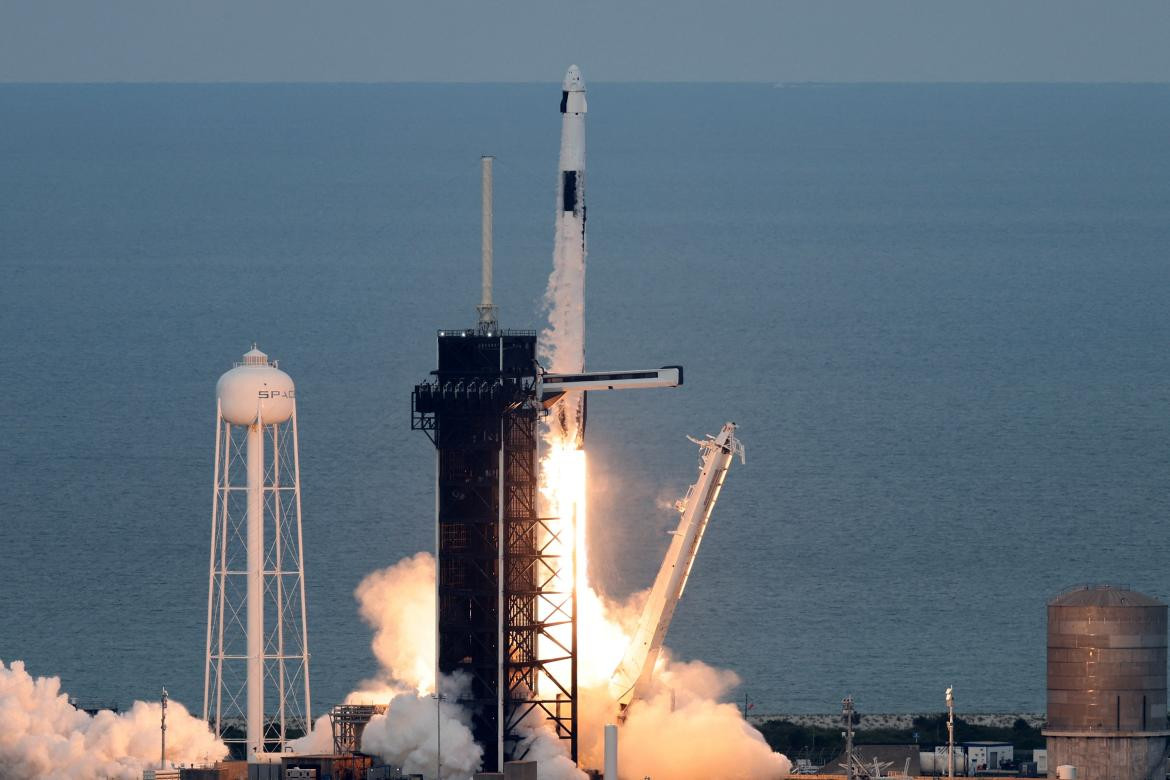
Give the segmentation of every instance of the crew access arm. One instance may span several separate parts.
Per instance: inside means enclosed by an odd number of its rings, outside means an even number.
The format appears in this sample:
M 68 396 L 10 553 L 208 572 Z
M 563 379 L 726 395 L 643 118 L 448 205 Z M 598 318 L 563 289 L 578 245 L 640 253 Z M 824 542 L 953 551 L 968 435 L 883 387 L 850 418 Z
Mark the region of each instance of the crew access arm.
M 610 686 L 619 703 L 619 720 L 624 720 L 630 704 L 646 693 L 677 605 L 682 595 L 704 533 L 733 458 L 737 455 L 744 461 L 744 448 L 734 435 L 737 425 L 728 421 L 717 436 L 709 436 L 704 440 L 690 439 L 702 449 L 699 478 L 676 505 L 681 514 L 681 519 L 644 608 L 637 630 L 621 662 L 611 678 Z

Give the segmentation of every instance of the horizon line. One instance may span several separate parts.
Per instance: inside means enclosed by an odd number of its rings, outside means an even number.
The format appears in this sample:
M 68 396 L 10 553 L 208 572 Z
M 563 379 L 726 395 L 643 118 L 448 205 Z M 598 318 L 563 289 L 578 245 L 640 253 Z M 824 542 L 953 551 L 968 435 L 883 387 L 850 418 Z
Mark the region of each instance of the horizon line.
M 713 80 L 591 80 L 590 84 L 607 85 L 705 85 L 794 87 L 849 86 L 1139 86 L 1170 86 L 1170 80 L 975 80 L 792 80 Z M 497 80 L 469 81 L 447 80 L 249 80 L 243 79 L 213 80 L 13 80 L 0 79 L 0 86 L 273 86 L 293 85 L 336 86 L 538 86 L 560 85 L 560 80 Z

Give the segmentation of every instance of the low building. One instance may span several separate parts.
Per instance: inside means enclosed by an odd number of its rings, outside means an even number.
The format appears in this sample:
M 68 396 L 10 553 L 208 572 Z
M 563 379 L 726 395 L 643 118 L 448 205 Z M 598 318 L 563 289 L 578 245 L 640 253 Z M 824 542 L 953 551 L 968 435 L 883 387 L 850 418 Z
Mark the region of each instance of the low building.
M 343 755 L 285 755 L 281 760 L 283 772 L 286 778 L 293 768 L 310 774 L 304 776 L 335 780 L 365 780 L 366 774 L 373 764 L 372 757 L 360 754 L 345 754 Z
M 180 770 L 177 768 L 161 768 L 159 769 L 145 769 L 143 775 L 143 780 L 180 780 Z
M 962 742 L 969 761 L 975 771 L 986 770 L 995 770 L 1006 768 L 1008 764 L 1014 763 L 1014 747 L 1011 743 L 987 741 Z

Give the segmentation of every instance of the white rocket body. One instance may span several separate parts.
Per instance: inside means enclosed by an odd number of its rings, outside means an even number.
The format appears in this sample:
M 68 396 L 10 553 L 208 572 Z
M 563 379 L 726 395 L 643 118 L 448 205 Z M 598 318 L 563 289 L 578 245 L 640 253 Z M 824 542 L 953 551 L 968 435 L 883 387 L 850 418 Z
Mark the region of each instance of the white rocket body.
M 587 107 L 584 81 L 577 66 L 573 65 L 567 71 L 564 79 L 561 104 L 562 122 L 562 130 L 559 169 L 562 173 L 575 172 L 579 180 L 580 188 L 579 209 L 576 202 L 566 201 L 561 210 L 579 214 L 583 228 L 584 218 L 583 180 L 585 168 L 585 128 L 584 123 Z M 561 191 L 565 195 L 563 187 Z
M 585 149 L 585 117 L 587 109 L 585 87 L 579 68 L 573 64 L 566 72 L 560 105 L 562 128 L 558 172 L 556 233 L 556 253 L 558 261 L 565 261 L 558 270 L 563 283 L 571 282 L 583 286 L 586 254 Z M 560 349 L 549 369 L 555 373 L 578 373 L 584 370 L 584 288 L 562 298 L 557 319 L 553 324 L 561 343 L 580 346 L 571 350 Z M 556 406 L 554 422 L 566 437 L 574 440 L 578 447 L 582 446 L 585 423 L 585 397 L 583 392 L 571 392 Z

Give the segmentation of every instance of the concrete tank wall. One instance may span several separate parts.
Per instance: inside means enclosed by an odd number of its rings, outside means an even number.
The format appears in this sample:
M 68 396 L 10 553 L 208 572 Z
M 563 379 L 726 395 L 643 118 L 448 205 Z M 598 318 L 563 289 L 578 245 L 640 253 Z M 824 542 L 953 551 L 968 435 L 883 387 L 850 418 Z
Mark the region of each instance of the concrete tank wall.
M 1048 604 L 1047 711 L 1049 729 L 1059 730 L 1080 729 L 1125 731 L 1166 729 L 1167 721 L 1167 607 L 1153 598 L 1122 589 L 1097 587 L 1077 590 L 1062 595 Z
M 1063 765 L 1077 766 L 1077 780 L 1165 780 L 1165 753 L 1167 742 L 1166 737 L 1133 737 L 1111 736 L 1089 737 L 1059 737 L 1048 735 L 1047 740 L 1048 762 L 1048 777 L 1056 778 L 1056 767 Z
M 1046 729 L 1049 777 L 1055 777 L 1056 766 L 1076 765 L 1078 780 L 1115 780 L 1154 778 L 1165 780 L 1167 732 L 1167 606 L 1157 600 L 1131 590 L 1107 586 L 1089 586 L 1067 592 L 1048 603 L 1048 649 L 1047 662 L 1048 708 Z

